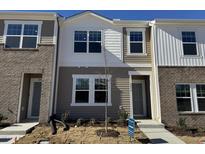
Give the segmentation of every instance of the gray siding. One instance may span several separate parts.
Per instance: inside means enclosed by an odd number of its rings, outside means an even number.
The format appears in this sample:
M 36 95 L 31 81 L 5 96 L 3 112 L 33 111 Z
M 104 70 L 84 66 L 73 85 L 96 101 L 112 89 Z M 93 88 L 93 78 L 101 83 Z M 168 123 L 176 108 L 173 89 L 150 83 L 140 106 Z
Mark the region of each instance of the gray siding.
M 140 56 L 128 55 L 128 51 L 127 46 L 128 48 L 127 41 L 127 32 L 125 26 L 123 29 L 123 52 L 124 62 L 127 63 L 140 63 L 138 64 L 142 63 L 145 64 L 143 63 L 151 64 L 152 60 L 151 53 L 151 43 L 150 39 L 151 31 L 150 33 L 151 29 L 152 28 L 146 28 L 146 49 L 147 55 L 145 56 Z
M 99 107 L 89 106 L 80 107 L 76 107 L 70 106 L 72 99 L 72 75 L 75 74 L 104 74 L 104 68 L 88 67 L 90 68 L 80 67 L 82 68 L 72 67 L 60 67 L 59 72 L 58 94 L 57 103 L 57 114 L 59 115 L 65 112 L 69 112 L 71 116 L 71 118 L 79 118 L 81 117 L 86 118 L 90 118 L 95 117 L 93 118 L 103 119 L 104 117 L 104 108 L 103 106 Z M 119 106 L 122 105 L 126 110 L 128 113 L 130 110 L 130 105 L 129 84 L 129 78 L 128 71 L 141 70 L 147 70 L 144 68 L 109 68 L 109 74 L 112 75 L 111 84 L 111 98 L 112 106 L 108 107 L 108 111 L 109 117 L 116 118 L 118 117 Z

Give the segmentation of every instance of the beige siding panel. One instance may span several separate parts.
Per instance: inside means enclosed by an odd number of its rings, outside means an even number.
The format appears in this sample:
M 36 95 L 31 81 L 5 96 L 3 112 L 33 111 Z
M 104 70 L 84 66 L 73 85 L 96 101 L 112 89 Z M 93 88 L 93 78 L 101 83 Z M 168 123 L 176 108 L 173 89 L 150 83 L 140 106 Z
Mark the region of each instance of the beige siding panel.
M 4 21 L 2 20 L 0 20 L 0 44 L 3 43 L 3 39 L 4 31 Z
M 147 55 L 145 56 L 138 56 L 128 55 L 128 51 L 127 46 L 128 48 L 127 41 L 127 33 L 126 28 L 123 28 L 123 50 L 124 62 L 127 63 L 144 63 L 142 64 L 146 63 L 151 64 L 152 62 L 151 48 L 150 35 L 151 31 L 150 33 L 151 29 L 150 28 L 146 28 L 146 49 Z

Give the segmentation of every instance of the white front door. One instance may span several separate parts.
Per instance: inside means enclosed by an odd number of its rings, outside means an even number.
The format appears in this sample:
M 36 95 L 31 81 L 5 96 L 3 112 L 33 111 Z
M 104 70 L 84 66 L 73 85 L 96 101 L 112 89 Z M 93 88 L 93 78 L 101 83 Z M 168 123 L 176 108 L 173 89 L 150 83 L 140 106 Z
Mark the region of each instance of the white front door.
M 30 83 L 30 89 L 29 96 L 28 109 L 27 118 L 38 118 L 39 116 L 40 105 L 41 91 L 41 79 L 37 78 L 31 78 Z
M 143 80 L 133 80 L 132 83 L 132 88 L 133 104 L 133 116 L 136 117 L 145 117 L 147 116 L 146 105 L 146 96 L 145 85 L 145 81 Z

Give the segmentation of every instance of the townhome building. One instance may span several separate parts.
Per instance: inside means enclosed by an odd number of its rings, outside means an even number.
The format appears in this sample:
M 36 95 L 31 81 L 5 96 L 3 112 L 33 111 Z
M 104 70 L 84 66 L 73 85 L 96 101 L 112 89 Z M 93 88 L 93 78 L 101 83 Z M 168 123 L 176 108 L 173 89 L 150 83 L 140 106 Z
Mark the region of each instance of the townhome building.
M 205 66 L 205 25 L 205 20 L 170 20 L 162 19 L 160 20 L 156 20 L 152 22 L 153 30 L 154 42 L 154 47 L 155 59 L 157 71 L 156 75 L 158 79 L 159 90 L 160 96 L 160 103 L 162 123 L 171 126 L 176 126 L 178 121 L 184 121 L 187 126 L 194 127 L 205 127 Z
M 34 12 L 30 13 L 20 12 L 1 12 L 0 15 L 0 86 L 1 84 L 0 93 L 0 113 L 7 117 L 10 123 L 19 122 L 36 121 L 45 122 L 48 120 L 50 104 L 52 102 L 53 96 L 55 69 L 55 61 L 58 25 L 57 27 L 57 17 L 56 13 L 40 13 Z
M 72 119 L 82 118 L 87 119 L 92 118 L 104 120 L 105 114 L 105 106 L 108 106 L 108 118 L 117 119 L 120 107 L 124 108 L 129 114 L 132 117 L 139 119 L 152 119 L 160 121 L 160 106 L 156 96 L 156 79 L 154 74 L 152 57 L 154 55 L 152 51 L 151 29 L 149 25 L 149 21 L 134 21 L 114 19 L 109 19 L 89 11 L 87 11 L 68 18 L 63 21 L 60 26 L 58 66 L 57 92 L 55 108 L 55 113 L 60 116 L 63 113 L 68 112 Z
M 111 19 L 97 14 L 91 11 L 86 11 L 67 18 L 65 18 L 55 13 L 3 12 L 0 13 L 0 113 L 6 116 L 11 123 L 18 122 L 38 121 L 42 123 L 47 122 L 50 116 L 55 114 L 60 118 L 64 113 L 68 114 L 71 119 L 75 120 L 79 118 L 88 119 L 94 118 L 100 120 L 104 120 L 106 112 L 111 119 L 118 119 L 119 115 L 119 110 L 123 108 L 130 116 L 136 119 L 151 119 L 163 123 L 168 126 L 176 126 L 179 121 L 185 121 L 188 126 L 195 127 L 204 127 L 205 113 L 205 29 L 205 21 L 201 20 L 177 20 L 159 19 L 151 21 L 147 21 Z

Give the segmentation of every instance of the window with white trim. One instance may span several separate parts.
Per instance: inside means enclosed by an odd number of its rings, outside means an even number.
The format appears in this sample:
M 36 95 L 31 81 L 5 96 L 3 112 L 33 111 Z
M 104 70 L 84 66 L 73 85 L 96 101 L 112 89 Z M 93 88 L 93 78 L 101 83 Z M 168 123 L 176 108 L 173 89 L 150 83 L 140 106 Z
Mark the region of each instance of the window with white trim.
M 40 25 L 39 23 L 23 22 L 24 23 L 18 22 L 8 22 L 7 24 L 6 22 L 5 40 L 5 48 L 37 48 L 38 38 L 39 40 L 40 29 Z
M 142 54 L 146 54 L 146 48 L 145 29 L 128 29 L 128 54 L 134 54 L 138 55 Z
M 195 32 L 191 31 L 183 31 L 182 34 L 183 50 L 184 55 L 197 55 L 197 50 L 196 39 Z
M 73 93 L 72 104 L 70 105 L 77 106 L 92 106 L 105 105 L 106 102 L 109 105 L 111 105 L 111 77 L 109 74 L 108 76 L 102 75 L 73 75 Z
M 101 53 L 102 51 L 102 46 L 101 31 L 75 31 L 74 36 L 74 52 L 77 53 Z
M 197 83 L 196 87 L 197 95 L 198 109 L 198 111 L 205 111 L 205 85 L 198 85 Z
M 176 94 L 177 104 L 177 108 L 179 112 L 204 112 L 205 110 L 205 84 L 196 84 L 192 83 L 190 84 L 177 84 L 176 87 Z
M 176 85 L 176 91 L 177 105 L 178 111 L 192 111 L 191 102 L 191 97 L 190 86 L 189 84 L 186 84 L 182 85 Z

